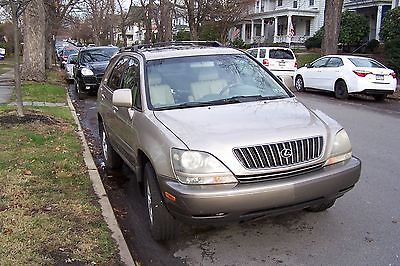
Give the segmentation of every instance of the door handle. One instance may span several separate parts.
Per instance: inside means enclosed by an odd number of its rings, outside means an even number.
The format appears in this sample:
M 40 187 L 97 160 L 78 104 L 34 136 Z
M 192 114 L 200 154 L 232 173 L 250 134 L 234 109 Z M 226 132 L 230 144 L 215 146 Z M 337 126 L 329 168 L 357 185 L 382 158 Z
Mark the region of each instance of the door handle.
M 105 97 L 104 93 L 101 93 L 101 99 L 104 100 L 105 100 L 106 97 Z
M 112 109 L 115 114 L 119 109 L 118 107 L 114 106 L 112 106 Z

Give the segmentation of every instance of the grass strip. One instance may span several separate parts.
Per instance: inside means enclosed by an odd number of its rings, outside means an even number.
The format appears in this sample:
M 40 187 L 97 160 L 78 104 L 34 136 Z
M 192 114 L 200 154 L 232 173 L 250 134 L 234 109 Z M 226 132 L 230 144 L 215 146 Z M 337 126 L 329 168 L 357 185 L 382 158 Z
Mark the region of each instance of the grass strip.
M 0 111 L 0 259 L 2 264 L 9 265 L 31 265 L 76 263 L 81 264 L 98 264 L 103 265 L 120 264 L 117 254 L 117 250 L 106 224 L 102 217 L 100 208 L 88 177 L 81 153 L 81 146 L 72 117 L 68 108 L 64 107 L 43 107 L 24 109 L 26 114 L 24 120 L 18 120 L 14 108 L 2 105 Z
M 304 66 L 305 64 L 310 63 L 317 59 L 317 58 L 321 57 L 321 55 L 317 53 L 312 53 L 306 52 L 308 53 L 297 53 L 296 55 L 298 66 L 299 68 Z

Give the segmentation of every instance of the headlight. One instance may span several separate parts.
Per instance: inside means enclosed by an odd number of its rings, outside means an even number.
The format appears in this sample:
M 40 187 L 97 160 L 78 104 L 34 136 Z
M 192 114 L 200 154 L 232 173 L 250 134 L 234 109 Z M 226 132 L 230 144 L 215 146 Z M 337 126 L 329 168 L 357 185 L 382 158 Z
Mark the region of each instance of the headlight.
M 329 165 L 344 161 L 350 159 L 352 155 L 352 149 L 350 141 L 348 136 L 345 130 L 343 129 L 336 134 L 333 146 L 329 158 L 326 162 L 325 165 Z
M 238 183 L 236 179 L 230 171 L 218 160 L 213 156 L 205 152 L 171 149 L 171 155 L 172 163 L 175 174 L 177 178 L 181 183 L 188 184 L 197 184 L 201 185 L 206 184 Z
M 84 76 L 92 76 L 94 75 L 93 71 L 87 68 L 82 68 L 81 70 L 81 74 Z

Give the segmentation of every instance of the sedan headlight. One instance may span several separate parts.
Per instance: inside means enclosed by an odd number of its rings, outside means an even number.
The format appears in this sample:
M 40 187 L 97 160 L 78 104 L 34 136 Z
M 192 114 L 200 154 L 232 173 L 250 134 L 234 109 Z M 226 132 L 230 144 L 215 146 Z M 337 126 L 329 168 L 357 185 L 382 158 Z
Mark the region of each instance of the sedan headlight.
M 88 68 L 82 68 L 81 70 L 81 74 L 84 76 L 92 76 L 94 75 L 93 71 Z
M 181 183 L 188 184 L 196 184 L 200 185 L 209 184 L 214 184 L 237 183 L 236 179 L 227 167 L 223 165 L 220 161 L 210 154 L 204 152 L 184 150 L 172 149 L 171 154 L 172 163 L 175 174 L 177 178 Z
M 326 162 L 325 165 L 329 165 L 344 161 L 350 159 L 352 155 L 352 149 L 350 141 L 348 136 L 345 130 L 343 129 L 336 134 L 331 153 L 330 154 L 329 158 Z

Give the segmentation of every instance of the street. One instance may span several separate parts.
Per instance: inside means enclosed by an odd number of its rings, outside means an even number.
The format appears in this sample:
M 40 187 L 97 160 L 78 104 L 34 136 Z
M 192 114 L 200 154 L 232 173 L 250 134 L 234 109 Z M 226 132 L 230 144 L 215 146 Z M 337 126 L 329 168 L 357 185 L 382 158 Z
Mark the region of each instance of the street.
M 125 167 L 122 172 L 107 176 L 102 168 L 102 158 L 97 130 L 96 109 L 96 98 L 92 96 L 83 101 L 78 101 L 72 85 L 69 89 L 91 149 L 121 228 L 133 256 L 144 265 L 177 265 L 181 264 L 198 265 L 385 265 L 400 265 L 400 182 L 399 178 L 400 164 L 397 160 L 400 158 L 400 101 L 388 100 L 382 103 L 361 97 L 352 97 L 348 100 L 340 101 L 327 94 L 312 92 L 297 93 L 298 98 L 309 107 L 321 110 L 339 122 L 346 128 L 353 146 L 353 155 L 362 160 L 362 175 L 354 189 L 340 198 L 332 208 L 322 213 L 296 212 L 274 217 L 240 223 L 234 223 L 221 227 L 194 227 L 186 225 L 181 226 L 176 240 L 160 243 L 155 242 L 150 236 L 146 218 L 147 213 L 141 192 L 132 180 L 136 176 Z

